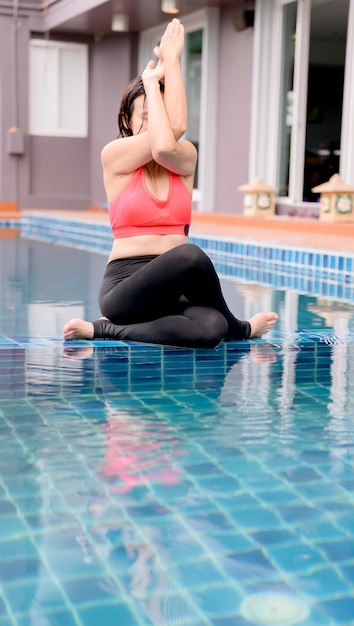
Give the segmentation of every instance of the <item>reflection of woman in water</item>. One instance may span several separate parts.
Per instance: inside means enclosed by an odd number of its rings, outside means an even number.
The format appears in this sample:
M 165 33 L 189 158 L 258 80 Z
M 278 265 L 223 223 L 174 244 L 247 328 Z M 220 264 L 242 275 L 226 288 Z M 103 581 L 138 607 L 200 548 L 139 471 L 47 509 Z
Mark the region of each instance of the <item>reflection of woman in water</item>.
M 103 425 L 103 433 L 106 450 L 102 471 L 102 476 L 119 480 L 118 484 L 111 484 L 112 490 L 121 493 L 127 493 L 136 486 L 157 481 L 161 484 L 170 486 L 179 482 L 179 471 L 170 466 L 171 459 L 178 455 L 179 443 L 173 433 L 160 427 L 159 440 L 154 437 L 154 425 L 148 420 L 135 417 L 134 422 L 128 427 L 130 416 L 120 412 L 115 412 L 113 408 L 108 408 L 108 422 Z
M 244 364 L 246 371 L 250 361 L 261 364 L 275 361 L 276 355 L 269 344 L 258 342 L 224 343 L 216 350 L 189 350 L 145 345 L 143 361 L 140 345 L 134 343 L 118 349 L 114 346 L 90 347 L 65 346 L 64 355 L 77 362 L 72 366 L 86 368 L 95 373 L 92 392 L 99 395 L 105 406 L 105 419 L 101 425 L 103 452 L 98 470 L 102 482 L 101 497 L 93 498 L 90 505 L 90 533 L 99 547 L 100 555 L 126 587 L 131 598 L 138 603 L 143 618 L 147 617 L 153 625 L 170 623 L 167 618 L 179 616 L 181 620 L 194 617 L 183 600 L 183 591 L 171 589 L 178 575 L 179 549 L 195 551 L 195 543 L 187 531 L 183 534 L 179 519 L 181 502 L 188 506 L 189 513 L 200 510 L 202 493 L 188 477 L 184 457 L 193 452 L 193 440 L 186 441 L 186 428 L 201 427 L 205 436 L 212 431 L 215 444 L 230 446 L 230 424 L 223 425 L 220 403 L 228 403 L 227 389 L 231 388 L 237 396 L 237 385 L 242 385 Z M 200 423 L 196 416 L 196 401 L 200 407 Z M 209 355 L 214 366 L 205 368 Z M 163 406 L 160 413 L 160 399 L 163 394 Z
M 105 404 L 105 420 L 101 426 L 104 439 L 104 458 L 101 468 L 102 476 L 106 477 L 113 491 L 117 493 L 127 493 L 135 487 L 155 481 L 164 485 L 176 485 L 179 480 L 178 460 L 183 453 L 180 440 L 176 434 L 176 430 L 169 420 L 160 420 L 150 405 L 151 391 L 159 397 L 163 393 L 165 410 L 168 405 L 168 414 L 172 420 L 175 414 L 177 425 L 182 410 L 184 419 L 190 414 L 191 423 L 195 417 L 194 403 L 190 401 L 192 393 L 201 394 L 218 409 L 222 397 L 230 386 L 233 394 L 237 393 L 234 378 L 230 379 L 233 370 L 243 361 L 251 361 L 255 363 L 270 363 L 277 359 L 271 346 L 264 342 L 242 343 L 242 349 L 237 349 L 238 344 L 223 343 L 217 350 L 211 350 L 213 367 L 205 368 L 205 363 L 208 353 L 204 351 L 177 351 L 169 347 L 145 346 L 143 362 L 140 357 L 142 348 L 135 343 L 118 350 L 114 347 L 84 347 L 66 347 L 64 355 L 74 360 L 94 359 L 97 384 Z M 239 390 L 243 378 L 242 369 L 237 371 Z M 179 355 L 181 365 L 179 369 Z
M 274 312 L 257 313 L 248 321 L 240 321 L 231 313 L 224 299 L 217 274 L 209 257 L 196 245 L 187 243 L 191 217 L 193 184 L 197 155 L 194 145 L 182 137 L 186 129 L 187 113 L 185 95 L 179 60 L 184 44 L 184 28 L 178 19 L 173 19 L 167 27 L 159 45 L 153 50 L 158 62 L 149 61 L 142 75 L 131 82 L 122 98 L 119 114 L 119 138 L 107 144 L 102 151 L 103 174 L 114 240 L 99 295 L 99 305 L 103 317 L 93 322 L 77 319 L 70 320 L 64 327 L 64 339 L 113 339 L 192 347 L 214 347 L 224 340 L 236 340 L 262 336 L 272 329 L 278 317 Z

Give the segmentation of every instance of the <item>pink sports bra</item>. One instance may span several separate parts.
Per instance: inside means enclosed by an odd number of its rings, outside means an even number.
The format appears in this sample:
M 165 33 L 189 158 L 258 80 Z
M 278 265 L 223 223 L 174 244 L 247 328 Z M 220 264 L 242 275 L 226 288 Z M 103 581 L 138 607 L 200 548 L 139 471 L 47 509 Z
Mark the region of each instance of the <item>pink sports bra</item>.
M 140 167 L 134 174 L 118 197 L 113 201 L 109 208 L 110 223 L 115 238 L 128 237 L 147 234 L 179 234 L 188 235 L 191 216 L 192 204 L 190 196 L 180 176 L 169 172 L 170 187 L 167 200 L 160 200 L 151 194 L 145 185 L 144 168 Z

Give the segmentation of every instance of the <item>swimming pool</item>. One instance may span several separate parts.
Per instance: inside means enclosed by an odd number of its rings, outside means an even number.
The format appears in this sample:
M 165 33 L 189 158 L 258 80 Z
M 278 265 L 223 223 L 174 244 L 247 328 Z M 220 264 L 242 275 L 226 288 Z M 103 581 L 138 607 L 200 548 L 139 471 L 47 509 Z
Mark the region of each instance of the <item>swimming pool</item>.
M 281 314 L 280 326 L 265 339 L 221 344 L 216 350 L 193 350 L 113 342 L 73 342 L 63 345 L 59 335 L 63 323 L 75 313 L 90 318 L 97 316 L 96 294 L 105 262 L 104 255 L 20 238 L 0 241 L 1 279 L 0 353 L 0 626 L 138 626 L 153 625 L 248 626 L 254 624 L 321 626 L 353 624 L 354 606 L 353 343 L 354 306 L 348 301 L 320 297 L 243 279 L 222 279 L 227 299 L 242 318 L 269 304 Z

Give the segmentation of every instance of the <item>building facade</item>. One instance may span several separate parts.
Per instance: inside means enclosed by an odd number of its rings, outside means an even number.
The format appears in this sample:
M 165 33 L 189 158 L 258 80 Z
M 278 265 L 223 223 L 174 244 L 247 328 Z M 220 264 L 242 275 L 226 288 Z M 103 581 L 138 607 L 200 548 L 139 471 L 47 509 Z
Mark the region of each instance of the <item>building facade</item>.
M 181 61 L 185 79 L 189 113 L 187 137 L 197 145 L 199 153 L 194 199 L 195 209 L 203 212 L 241 213 L 243 196 L 237 187 L 257 177 L 276 188 L 277 213 L 318 216 L 318 197 L 310 190 L 338 171 L 347 183 L 354 183 L 354 76 L 354 0 L 239 0 L 222 0 L 212 8 L 208 2 L 180 0 L 180 17 L 186 29 L 186 45 Z M 120 97 L 130 79 L 141 72 L 170 17 L 161 11 L 161 0 L 141 0 L 121 1 L 126 20 L 122 28 L 117 21 L 113 1 L 93 0 L 0 0 L 0 208 L 85 210 L 105 205 L 100 158 L 102 146 L 117 136 L 117 114 Z

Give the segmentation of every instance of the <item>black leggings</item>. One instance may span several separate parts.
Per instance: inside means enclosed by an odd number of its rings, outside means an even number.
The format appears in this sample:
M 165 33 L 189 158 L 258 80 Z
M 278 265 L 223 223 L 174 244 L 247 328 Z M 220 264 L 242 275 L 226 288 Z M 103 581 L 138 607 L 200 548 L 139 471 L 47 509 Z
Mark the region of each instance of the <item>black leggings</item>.
M 99 293 L 99 304 L 102 315 L 110 320 L 99 319 L 94 322 L 94 338 L 113 339 L 186 347 L 214 347 L 225 339 L 245 339 L 249 337 L 251 329 L 249 322 L 236 319 L 229 309 L 223 296 L 218 276 L 210 259 L 198 246 L 186 242 L 156 257 L 137 257 L 129 259 L 119 259 L 108 264 Z

